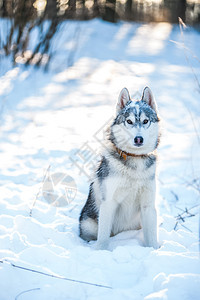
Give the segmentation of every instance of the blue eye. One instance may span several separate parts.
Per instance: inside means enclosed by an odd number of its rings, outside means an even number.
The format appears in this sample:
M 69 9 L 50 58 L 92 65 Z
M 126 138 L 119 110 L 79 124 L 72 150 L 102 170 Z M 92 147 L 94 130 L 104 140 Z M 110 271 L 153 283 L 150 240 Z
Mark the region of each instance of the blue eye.
M 143 122 L 143 124 L 147 124 L 148 123 L 148 119 L 145 119 Z
M 128 124 L 133 124 L 133 123 L 129 118 L 127 121 Z

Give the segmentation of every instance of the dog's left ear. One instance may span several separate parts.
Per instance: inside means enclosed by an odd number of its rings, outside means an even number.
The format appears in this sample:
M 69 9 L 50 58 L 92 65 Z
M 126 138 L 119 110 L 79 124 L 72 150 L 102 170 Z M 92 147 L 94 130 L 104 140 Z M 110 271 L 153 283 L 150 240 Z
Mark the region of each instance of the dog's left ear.
M 130 97 L 129 93 L 127 88 L 123 88 L 120 93 L 118 100 L 116 109 L 117 111 L 117 113 L 122 109 L 124 108 L 127 103 L 127 102 L 131 100 Z
M 157 111 L 157 106 L 152 93 L 151 89 L 149 87 L 145 87 L 143 91 L 142 99 L 140 99 L 144 101 L 155 111 Z

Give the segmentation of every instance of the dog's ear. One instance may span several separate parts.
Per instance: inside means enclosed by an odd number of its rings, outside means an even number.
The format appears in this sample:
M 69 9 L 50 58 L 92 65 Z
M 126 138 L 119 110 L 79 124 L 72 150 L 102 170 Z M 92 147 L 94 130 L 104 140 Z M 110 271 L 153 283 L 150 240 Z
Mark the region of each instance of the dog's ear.
M 155 111 L 157 111 L 157 106 L 152 93 L 151 89 L 149 87 L 145 87 L 143 91 L 142 99 L 140 99 L 144 101 Z
M 127 102 L 131 100 L 130 97 L 129 93 L 127 88 L 123 88 L 120 93 L 118 100 L 116 109 L 118 113 L 121 109 L 123 109 L 124 108 L 127 103 Z

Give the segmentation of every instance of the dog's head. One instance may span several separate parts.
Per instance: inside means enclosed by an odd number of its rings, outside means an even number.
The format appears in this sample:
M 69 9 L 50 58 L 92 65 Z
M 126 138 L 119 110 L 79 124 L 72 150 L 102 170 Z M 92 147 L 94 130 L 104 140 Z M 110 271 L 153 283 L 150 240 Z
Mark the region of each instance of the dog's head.
M 138 155 L 146 154 L 151 152 L 156 149 L 158 145 L 159 137 L 159 118 L 157 112 L 157 107 L 150 88 L 146 87 L 143 92 L 142 97 L 140 101 L 131 101 L 128 90 L 125 87 L 121 92 L 117 104 L 117 115 L 112 125 L 111 126 L 110 139 L 115 146 L 121 150 L 130 153 Z

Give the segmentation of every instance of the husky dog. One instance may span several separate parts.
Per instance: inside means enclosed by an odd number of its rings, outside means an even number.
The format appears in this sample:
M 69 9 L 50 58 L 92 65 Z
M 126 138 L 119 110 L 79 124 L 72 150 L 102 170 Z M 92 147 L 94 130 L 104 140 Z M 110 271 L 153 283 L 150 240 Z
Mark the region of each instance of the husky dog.
M 157 215 L 155 205 L 156 181 L 155 177 L 156 169 L 156 149 L 159 143 L 159 119 L 156 104 L 150 89 L 146 86 L 140 101 L 132 101 L 126 88 L 121 91 L 117 104 L 117 114 L 109 130 L 109 136 L 107 146 L 104 150 L 100 164 L 96 171 L 96 177 L 90 185 L 88 198 L 85 205 L 82 210 L 79 221 L 80 237 L 86 241 L 97 240 L 96 249 L 108 249 L 109 237 L 117 234 L 123 231 L 132 230 L 143 229 L 144 240 L 145 246 L 158 248 L 157 235 Z

